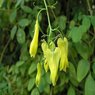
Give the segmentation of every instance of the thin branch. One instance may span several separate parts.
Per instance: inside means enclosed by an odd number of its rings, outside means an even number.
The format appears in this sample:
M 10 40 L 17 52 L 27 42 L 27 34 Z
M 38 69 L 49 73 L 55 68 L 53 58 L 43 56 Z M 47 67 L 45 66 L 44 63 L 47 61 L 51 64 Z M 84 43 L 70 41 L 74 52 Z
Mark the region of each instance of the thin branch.
M 89 0 L 87 0 L 88 9 L 90 13 L 90 15 L 93 15 L 93 10 L 92 12 L 91 6 Z
M 11 40 L 9 39 L 3 50 L 1 54 L 0 61 L 0 65 L 4 56 L 4 54 Z
M 49 15 L 48 8 L 45 0 L 44 0 L 45 8 L 46 8 L 47 16 L 49 27 L 49 38 L 51 35 L 52 30 L 51 25 Z

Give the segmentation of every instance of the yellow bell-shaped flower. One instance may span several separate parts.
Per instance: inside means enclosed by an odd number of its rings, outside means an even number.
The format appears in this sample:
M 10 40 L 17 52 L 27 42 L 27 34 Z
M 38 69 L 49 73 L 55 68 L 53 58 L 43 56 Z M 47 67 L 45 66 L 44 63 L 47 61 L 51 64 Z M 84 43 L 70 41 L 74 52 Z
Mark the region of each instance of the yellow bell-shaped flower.
M 54 86 L 55 86 L 58 78 L 58 69 L 60 57 L 60 52 L 59 48 L 55 48 L 55 51 L 53 53 L 52 51 L 48 59 L 48 62 L 50 70 L 50 79 L 53 85 Z
M 40 82 L 41 78 L 41 70 L 42 68 L 40 63 L 37 64 L 37 69 L 36 82 L 37 87 L 38 86 Z
M 35 57 L 36 53 L 37 53 L 38 43 L 39 30 L 38 18 L 36 21 L 34 34 L 33 40 L 31 41 L 30 46 L 29 52 L 31 57 Z
M 57 44 L 60 49 L 61 54 L 60 65 L 60 72 L 62 70 L 66 72 L 66 68 L 68 67 L 68 42 L 67 38 L 64 37 L 64 40 L 61 38 L 58 39 Z
M 60 49 L 56 47 L 54 51 L 52 51 L 52 50 L 48 48 L 48 46 L 46 42 L 45 42 L 43 43 L 42 44 L 42 48 L 44 55 L 46 63 L 45 61 L 44 66 L 44 67 L 47 73 L 48 68 L 49 66 L 50 72 L 50 79 L 53 85 L 54 86 L 55 86 L 57 81 L 58 75 L 57 76 L 59 63 L 60 57 Z

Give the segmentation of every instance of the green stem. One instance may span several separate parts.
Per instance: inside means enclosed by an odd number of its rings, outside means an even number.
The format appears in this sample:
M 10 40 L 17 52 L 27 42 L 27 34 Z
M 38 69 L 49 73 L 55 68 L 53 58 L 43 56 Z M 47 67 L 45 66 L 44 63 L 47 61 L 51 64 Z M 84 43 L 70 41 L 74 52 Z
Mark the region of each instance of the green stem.
M 89 0 L 87 0 L 88 10 L 89 8 L 90 15 L 93 15 L 93 12 L 91 8 Z
M 38 12 L 37 17 L 38 18 L 41 12 L 47 9 L 43 8 Z
M 50 89 L 51 87 L 50 91 L 50 95 L 53 95 L 53 88 L 51 84 L 51 86 Z
M 54 7 L 57 3 L 57 1 L 52 5 L 50 5 L 49 1 L 47 1 L 49 5 L 48 8 L 49 6 L 54 17 L 55 20 L 56 18 L 56 16 L 52 8 L 52 7 L 56 8 Z
M 1 54 L 0 60 L 0 64 L 1 64 L 4 54 L 11 40 L 9 39 L 3 50 Z
M 45 0 L 44 0 L 45 8 L 46 8 L 47 16 L 49 27 L 49 38 L 51 36 L 52 30 L 50 21 L 48 9 L 47 5 Z

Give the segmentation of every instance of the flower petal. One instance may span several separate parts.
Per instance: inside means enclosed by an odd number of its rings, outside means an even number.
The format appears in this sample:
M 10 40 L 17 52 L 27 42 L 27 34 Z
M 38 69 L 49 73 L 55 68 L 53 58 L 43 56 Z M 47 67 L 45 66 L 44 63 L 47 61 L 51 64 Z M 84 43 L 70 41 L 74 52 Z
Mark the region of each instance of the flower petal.
M 62 70 L 66 72 L 66 68 L 68 67 L 68 42 L 67 38 L 64 37 L 64 40 L 61 38 L 58 39 L 57 44 L 60 49 L 61 53 L 60 66 L 60 72 Z

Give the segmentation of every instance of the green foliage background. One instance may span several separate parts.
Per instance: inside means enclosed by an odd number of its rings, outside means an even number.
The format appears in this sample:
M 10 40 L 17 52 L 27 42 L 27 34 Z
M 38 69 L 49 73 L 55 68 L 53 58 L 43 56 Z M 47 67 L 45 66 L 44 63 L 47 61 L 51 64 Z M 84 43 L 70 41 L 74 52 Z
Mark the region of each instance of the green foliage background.
M 61 36 L 62 37 L 66 36 L 69 42 L 69 53 L 68 57 L 69 63 L 69 67 L 66 73 L 62 71 L 58 73 L 59 77 L 56 86 L 53 87 L 50 81 L 49 77 L 50 73 L 45 73 L 44 69 L 43 67 L 41 82 L 39 87 L 36 87 L 35 83 L 35 79 L 37 71 L 37 64 L 39 61 L 42 62 L 43 54 L 41 48 L 42 39 L 44 39 L 49 40 L 48 36 L 49 30 L 48 22 L 44 2 L 43 0 L 0 0 L 0 95 L 95 95 L 95 1 L 93 0 L 46 0 L 47 5 L 48 7 L 50 20 L 51 22 L 51 27 L 56 30 L 54 30 L 50 39 L 56 43 L 56 39 Z M 36 21 L 36 17 L 38 13 L 38 12 L 43 9 L 40 14 L 39 17 L 40 32 L 39 41 L 39 47 L 37 53 L 36 58 L 31 58 L 29 54 L 29 46 L 32 39 L 33 38 L 35 21 Z

